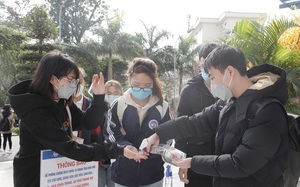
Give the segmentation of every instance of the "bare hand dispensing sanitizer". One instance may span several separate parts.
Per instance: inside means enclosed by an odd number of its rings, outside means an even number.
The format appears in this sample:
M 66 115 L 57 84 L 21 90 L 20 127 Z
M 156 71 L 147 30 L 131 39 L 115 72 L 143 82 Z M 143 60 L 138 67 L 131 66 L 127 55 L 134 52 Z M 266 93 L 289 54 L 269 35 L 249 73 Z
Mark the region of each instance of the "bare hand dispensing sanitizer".
M 161 155 L 164 162 L 171 164 L 175 166 L 177 166 L 176 165 L 172 163 L 172 156 L 174 156 L 181 160 L 186 158 L 186 154 L 183 152 L 173 147 L 169 144 L 159 144 L 157 145 L 152 145 L 151 148 L 150 152 L 154 154 L 159 154 Z M 141 144 L 140 146 L 140 150 L 146 151 L 145 148 L 147 144 L 147 139 L 144 139 Z

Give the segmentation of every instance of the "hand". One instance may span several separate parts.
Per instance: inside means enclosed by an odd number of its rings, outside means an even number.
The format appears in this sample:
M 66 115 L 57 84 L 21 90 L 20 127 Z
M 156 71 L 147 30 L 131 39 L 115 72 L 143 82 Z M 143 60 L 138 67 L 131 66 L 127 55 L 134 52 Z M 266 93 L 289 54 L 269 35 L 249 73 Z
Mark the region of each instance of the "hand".
M 105 94 L 104 79 L 102 72 L 100 72 L 99 75 L 95 74 L 93 75 L 92 82 L 92 93 L 95 95 Z
M 180 159 L 174 155 L 172 155 L 171 160 L 172 158 L 172 163 L 176 165 L 178 167 L 183 169 L 187 169 L 191 167 L 191 162 L 192 158 L 190 157 L 191 158 Z
M 151 150 L 151 146 L 154 145 L 158 145 L 159 143 L 159 138 L 157 134 L 155 132 L 154 134 L 147 138 L 146 152 L 149 153 Z
M 185 183 L 186 184 L 190 183 L 189 182 L 188 178 L 187 169 L 185 169 L 179 168 L 178 175 L 180 179 L 180 181 Z
M 147 159 L 148 157 L 146 156 L 149 156 L 143 153 L 138 151 L 134 146 L 129 145 L 125 147 L 124 152 L 124 156 L 129 159 L 134 159 L 135 161 L 140 163 L 141 161 L 141 159 Z

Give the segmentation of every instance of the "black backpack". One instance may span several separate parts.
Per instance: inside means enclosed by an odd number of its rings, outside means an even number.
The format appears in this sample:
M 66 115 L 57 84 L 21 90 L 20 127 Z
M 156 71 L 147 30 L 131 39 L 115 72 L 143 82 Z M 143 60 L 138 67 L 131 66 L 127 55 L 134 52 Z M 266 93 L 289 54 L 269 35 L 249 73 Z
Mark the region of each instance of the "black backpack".
M 0 124 L 0 131 L 9 131 L 10 129 L 10 125 L 9 121 L 7 117 L 5 117 L 1 119 Z
M 284 187 L 296 187 L 300 176 L 300 116 L 295 115 L 286 113 L 287 125 L 288 123 L 289 133 L 289 160 L 288 167 L 284 172 L 283 176 L 284 180 Z M 264 97 L 254 101 L 250 106 L 248 112 L 248 120 L 251 121 L 254 117 L 257 114 L 266 106 L 269 104 L 274 103 L 274 102 L 279 104 L 285 112 L 286 112 L 285 109 L 279 100 L 275 98 L 271 97 Z

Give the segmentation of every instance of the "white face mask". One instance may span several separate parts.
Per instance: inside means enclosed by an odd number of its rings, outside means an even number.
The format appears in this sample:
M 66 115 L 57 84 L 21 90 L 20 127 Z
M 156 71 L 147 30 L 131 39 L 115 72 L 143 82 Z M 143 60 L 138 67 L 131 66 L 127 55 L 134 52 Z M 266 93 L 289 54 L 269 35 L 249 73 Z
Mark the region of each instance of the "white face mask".
M 83 95 L 84 86 L 81 84 L 80 83 L 78 90 L 75 95 L 75 97 L 79 97 L 79 96 Z
M 75 93 L 79 80 L 73 79 L 69 84 L 65 84 L 61 86 L 58 90 L 58 97 L 61 99 L 68 99 Z M 60 81 L 58 78 L 57 80 L 60 82 Z
M 110 106 L 111 104 L 114 100 L 119 98 L 121 96 L 117 95 L 105 95 L 105 100 Z
M 222 100 L 227 100 L 233 97 L 233 95 L 229 87 L 231 85 L 232 79 L 233 78 L 232 76 L 228 86 L 224 85 L 224 81 L 226 74 L 226 70 L 225 73 L 223 77 L 222 83 L 215 84 L 211 83 L 210 88 L 211 86 L 211 92 L 213 96 L 218 98 Z

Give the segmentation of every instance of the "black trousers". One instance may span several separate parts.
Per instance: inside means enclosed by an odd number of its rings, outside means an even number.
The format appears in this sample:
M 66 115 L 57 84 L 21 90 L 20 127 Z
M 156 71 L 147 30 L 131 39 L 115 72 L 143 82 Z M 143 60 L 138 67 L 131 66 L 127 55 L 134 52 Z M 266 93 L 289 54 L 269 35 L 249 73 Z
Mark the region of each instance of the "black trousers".
M 8 134 L 3 134 L 4 139 L 3 142 L 3 148 L 5 151 L 6 148 L 6 144 L 8 140 L 9 145 L 9 149 L 13 148 L 12 147 L 12 133 L 6 133 Z

